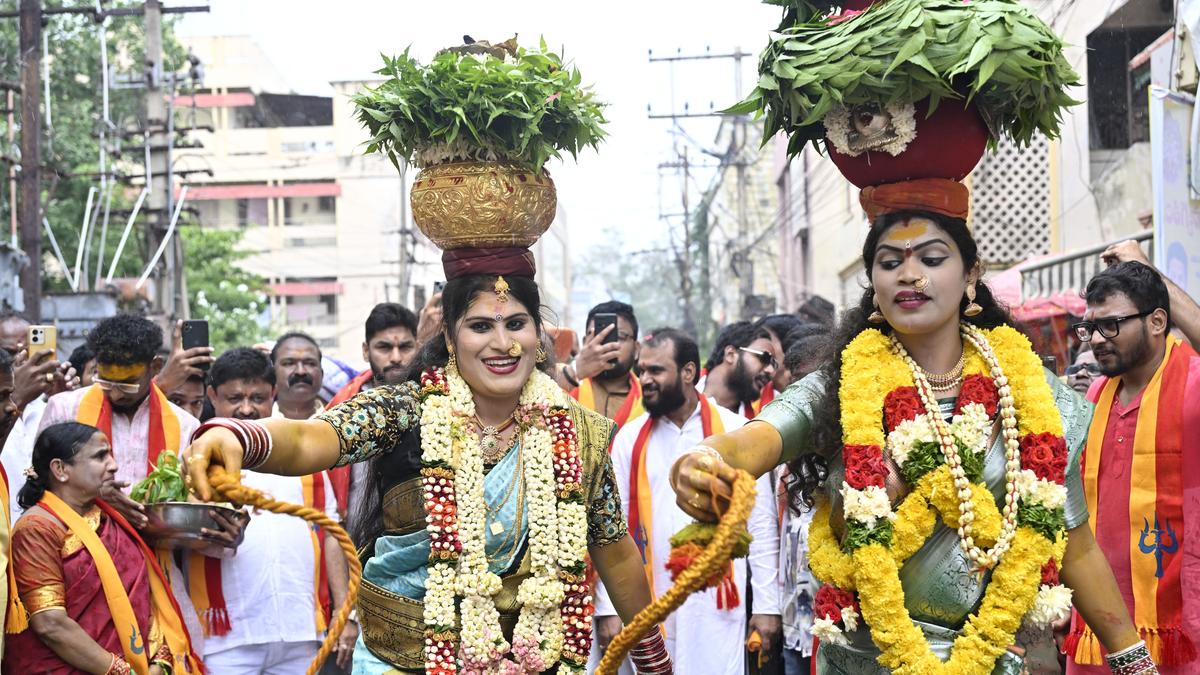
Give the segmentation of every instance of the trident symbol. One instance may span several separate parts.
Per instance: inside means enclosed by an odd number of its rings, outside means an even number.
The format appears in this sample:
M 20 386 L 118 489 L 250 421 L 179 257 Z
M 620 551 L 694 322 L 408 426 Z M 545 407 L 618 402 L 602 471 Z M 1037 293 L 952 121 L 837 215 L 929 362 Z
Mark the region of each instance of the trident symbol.
M 135 654 L 142 654 L 145 649 L 141 642 L 141 637 L 136 626 L 132 626 L 129 638 L 130 651 Z
M 1146 554 L 1154 554 L 1156 561 L 1156 578 L 1163 578 L 1163 565 L 1162 558 L 1164 553 L 1173 554 L 1178 550 L 1178 539 L 1168 519 L 1164 519 L 1165 529 L 1160 526 L 1157 512 L 1156 511 L 1153 530 L 1144 516 L 1144 527 L 1140 534 L 1139 549 Z M 1153 543 L 1147 545 L 1147 537 L 1153 533 Z M 1165 534 L 1171 542 L 1167 544 L 1163 540 Z
M 647 563 L 645 549 L 649 542 L 648 541 L 647 533 L 645 527 L 639 524 L 633 538 L 638 548 L 642 558 L 643 565 Z

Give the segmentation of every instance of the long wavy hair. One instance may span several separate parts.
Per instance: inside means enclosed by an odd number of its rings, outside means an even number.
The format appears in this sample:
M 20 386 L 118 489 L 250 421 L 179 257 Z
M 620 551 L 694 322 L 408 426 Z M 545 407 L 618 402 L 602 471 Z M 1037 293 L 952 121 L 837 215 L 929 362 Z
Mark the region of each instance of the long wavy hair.
M 828 457 L 835 455 L 843 446 L 839 392 L 843 350 L 856 336 L 867 328 L 877 328 L 889 335 L 892 330 L 889 324 L 872 324 L 867 319 L 875 310 L 873 302 L 874 289 L 868 284 L 856 305 L 844 312 L 830 340 L 828 353 L 830 358 L 821 369 L 825 384 L 824 391 L 813 406 L 810 451 L 789 463 L 790 477 L 788 487 L 789 500 L 793 509 L 813 506 L 815 493 L 828 477 Z M 894 224 L 916 217 L 929 219 L 954 240 L 962 256 L 965 270 L 970 270 L 980 262 L 977 245 L 964 221 L 935 213 L 915 210 L 885 214 L 874 221 L 864 242 L 861 257 L 867 276 L 871 277 L 876 250 L 880 237 Z M 976 302 L 984 310 L 973 318 L 961 313 L 968 303 L 965 294 L 960 303 L 960 316 L 962 320 L 984 329 L 1013 324 L 1013 320 L 1007 309 L 996 300 L 988 286 L 981 281 L 976 284 Z
M 402 435 L 397 447 L 370 460 L 361 498 L 348 519 L 348 530 L 357 545 L 362 546 L 373 541 L 383 533 L 382 492 L 386 478 L 409 474 L 416 475 L 420 468 L 421 444 L 419 425 Z M 493 275 L 470 275 L 447 281 L 442 291 L 443 329 L 423 344 L 406 372 L 405 381 L 418 381 L 422 372 L 435 367 L 445 367 L 449 359 L 449 351 L 445 335 L 454 335 L 454 330 L 473 302 L 481 293 L 493 290 L 497 277 Z M 509 295 L 526 307 L 533 319 L 539 336 L 544 343 L 542 308 L 538 286 L 534 280 L 525 277 L 505 276 L 509 286 Z M 547 349 L 548 358 L 537 366 L 545 372 L 553 367 L 553 349 Z

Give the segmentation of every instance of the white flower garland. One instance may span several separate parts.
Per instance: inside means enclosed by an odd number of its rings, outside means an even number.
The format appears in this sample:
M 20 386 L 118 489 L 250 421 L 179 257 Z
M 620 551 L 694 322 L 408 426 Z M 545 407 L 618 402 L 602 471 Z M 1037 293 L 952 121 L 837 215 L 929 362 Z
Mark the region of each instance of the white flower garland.
M 521 392 L 517 416 L 528 422 L 521 437 L 525 483 L 531 575 L 518 587 L 517 598 L 522 607 L 511 646 L 504 638 L 493 596 L 502 588 L 501 578 L 489 570 L 486 552 L 486 510 L 482 447 L 466 426 L 476 413 L 470 388 L 453 367 L 443 373 L 430 374 L 430 381 L 446 390 L 426 397 L 421 416 L 423 477 L 432 551 L 425 603 L 427 671 L 454 672 L 458 669 L 452 647 L 456 595 L 461 597 L 457 659 L 466 673 L 537 673 L 559 664 L 562 673 L 582 673 L 590 644 L 583 644 L 582 634 L 590 634 L 591 600 L 572 571 L 582 569 L 586 549 L 587 515 L 582 499 L 581 470 L 573 426 L 564 411 L 570 401 L 556 383 L 541 372 L 534 372 Z M 457 512 L 457 520 L 449 525 L 439 515 Z M 441 474 L 453 470 L 452 480 Z
M 916 130 L 915 108 L 912 103 L 897 103 L 887 104 L 883 109 L 891 116 L 891 126 L 896 136 L 892 141 L 874 149 L 896 156 L 904 152 L 917 135 Z M 863 154 L 867 150 L 852 150 L 849 146 L 849 136 L 852 126 L 851 109 L 844 106 L 836 105 L 831 107 L 823 119 L 827 139 L 839 153 L 853 157 Z

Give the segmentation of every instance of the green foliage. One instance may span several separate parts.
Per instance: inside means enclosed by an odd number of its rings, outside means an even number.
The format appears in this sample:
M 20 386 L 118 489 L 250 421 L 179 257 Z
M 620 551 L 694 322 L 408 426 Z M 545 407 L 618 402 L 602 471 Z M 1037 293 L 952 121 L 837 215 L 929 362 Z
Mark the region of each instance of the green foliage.
M 677 532 L 668 541 L 673 548 L 689 543 L 694 543 L 703 548 L 708 546 L 716 532 L 717 523 L 705 523 L 694 521 Z M 741 558 L 747 556 L 754 537 L 747 531 L 743 530 L 738 534 L 731 554 L 731 558 Z
M 944 463 L 944 458 L 940 446 L 937 442 L 918 442 L 913 447 L 906 458 L 900 472 L 905 481 L 911 485 L 915 485 L 918 480 Z
M 396 58 L 384 57 L 385 66 L 378 72 L 390 79 L 353 97 L 359 119 L 372 135 L 366 151 L 384 153 L 395 163 L 401 160 L 416 161 L 421 165 L 456 159 L 498 159 L 512 161 L 538 171 L 550 157 L 560 157 L 564 150 L 574 156 L 586 146 L 596 147 L 605 136 L 603 106 L 589 87 L 582 87 L 579 70 L 565 68 L 559 55 L 546 50 L 544 41 L 539 50 L 515 49 L 515 56 L 501 60 L 490 54 L 466 54 L 449 50 L 438 53 L 426 67 L 409 56 L 408 50 Z
M 165 452 L 160 455 L 159 462 L 147 476 L 147 477 L 132 487 L 130 498 L 144 504 L 155 504 L 172 501 L 180 502 L 188 500 L 188 490 L 177 455 L 172 452 Z
M 1038 131 L 1054 139 L 1059 133 L 1062 110 L 1078 103 L 1068 96 L 1065 88 L 1078 84 L 1078 76 L 1062 54 L 1062 41 L 1026 7 L 1012 0 L 890 0 L 876 3 L 860 15 L 838 23 L 801 11 L 807 2 L 786 2 L 784 23 L 759 57 L 759 82 L 748 98 L 726 111 L 734 114 L 765 113 L 764 142 L 781 130 L 790 136 L 789 153 L 796 154 L 810 141 L 816 142 L 824 136 L 823 116 L 835 105 L 929 101 L 931 114 L 942 99 L 972 100 L 981 108 L 994 133 L 1027 145 Z
M 847 534 L 842 546 L 845 552 L 850 553 L 857 549 L 872 543 L 878 543 L 886 547 L 890 545 L 893 535 L 893 523 L 886 519 L 878 519 L 874 528 L 869 528 L 865 525 L 856 521 L 847 521 L 846 526 Z
M 264 339 L 265 331 L 257 319 L 268 303 L 262 279 L 234 264 L 248 254 L 234 250 L 242 235 L 242 231 L 203 229 L 189 225 L 179 229 L 188 263 L 185 268 L 186 283 L 192 298 L 192 317 L 209 321 L 209 341 L 218 354 L 232 347 L 251 345 Z
M 1059 533 L 1065 526 L 1064 508 L 1060 508 L 1052 510 L 1040 505 L 1022 502 L 1018 507 L 1017 520 L 1019 526 L 1025 526 L 1035 530 L 1051 541 L 1055 541 Z

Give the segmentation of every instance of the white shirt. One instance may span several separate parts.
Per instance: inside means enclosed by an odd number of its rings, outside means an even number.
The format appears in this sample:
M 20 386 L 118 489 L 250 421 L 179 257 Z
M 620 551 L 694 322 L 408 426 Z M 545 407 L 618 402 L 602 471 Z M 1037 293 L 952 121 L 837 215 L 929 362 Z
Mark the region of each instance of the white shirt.
M 46 406 L 46 397 L 40 396 L 33 401 L 27 404 L 21 415 L 16 421 L 6 440 L 0 453 L 0 459 L 9 482 L 11 515 L 14 523 L 23 510 L 17 503 L 18 494 L 26 479 L 24 472 L 31 464 L 32 453 L 40 422 Z
M 678 673 L 717 673 L 734 675 L 744 672 L 746 628 L 746 562 L 752 569 L 755 613 L 776 615 L 780 612 L 778 570 L 779 550 L 776 502 L 768 475 L 757 480 L 758 497 L 747 527 L 754 538 L 747 560 L 735 560 L 734 568 L 741 601 L 736 609 L 717 609 L 715 588 L 692 594 L 679 609 L 665 620 L 666 644 Z M 673 584 L 665 564 L 670 550 L 669 538 L 693 520 L 676 505 L 674 492 L 669 483 L 669 470 L 676 460 L 704 438 L 700 409 L 698 405 L 681 429 L 665 417 L 655 422 L 646 443 L 646 470 L 652 497 L 653 521 L 651 548 L 653 552 L 655 596 L 661 595 Z M 615 437 L 611 455 L 623 509 L 627 514 L 630 504 L 629 486 L 633 446 L 642 428 L 650 419 L 647 413 L 623 426 Z M 725 431 L 732 431 L 747 423 L 747 419 L 716 404 Z M 596 615 L 616 615 L 602 583 L 596 586 Z
M 230 619 L 231 631 L 223 636 L 210 635 L 205 639 L 204 656 L 246 645 L 320 640 L 324 635 L 317 631 L 315 618 L 314 577 L 314 558 L 310 525 L 298 517 L 254 510 L 246 528 L 244 540 L 235 555 L 221 562 L 223 592 Z M 265 493 L 278 500 L 295 504 L 304 504 L 302 478 L 242 471 L 242 483 Z M 325 513 L 337 520 L 337 505 L 326 472 L 319 475 L 325 484 Z
M 116 479 L 133 484 L 146 477 L 150 421 L 150 395 L 143 400 L 132 417 L 114 411 L 111 424 L 113 453 L 118 465 Z M 58 394 L 49 399 L 38 428 L 38 433 L 50 425 L 76 420 L 78 408 L 83 398 L 97 384 L 71 391 Z M 180 427 L 180 448 L 167 448 L 178 452 L 187 447 L 195 430 L 199 427 L 199 421 L 186 411 L 168 401 L 171 410 L 177 417 Z

